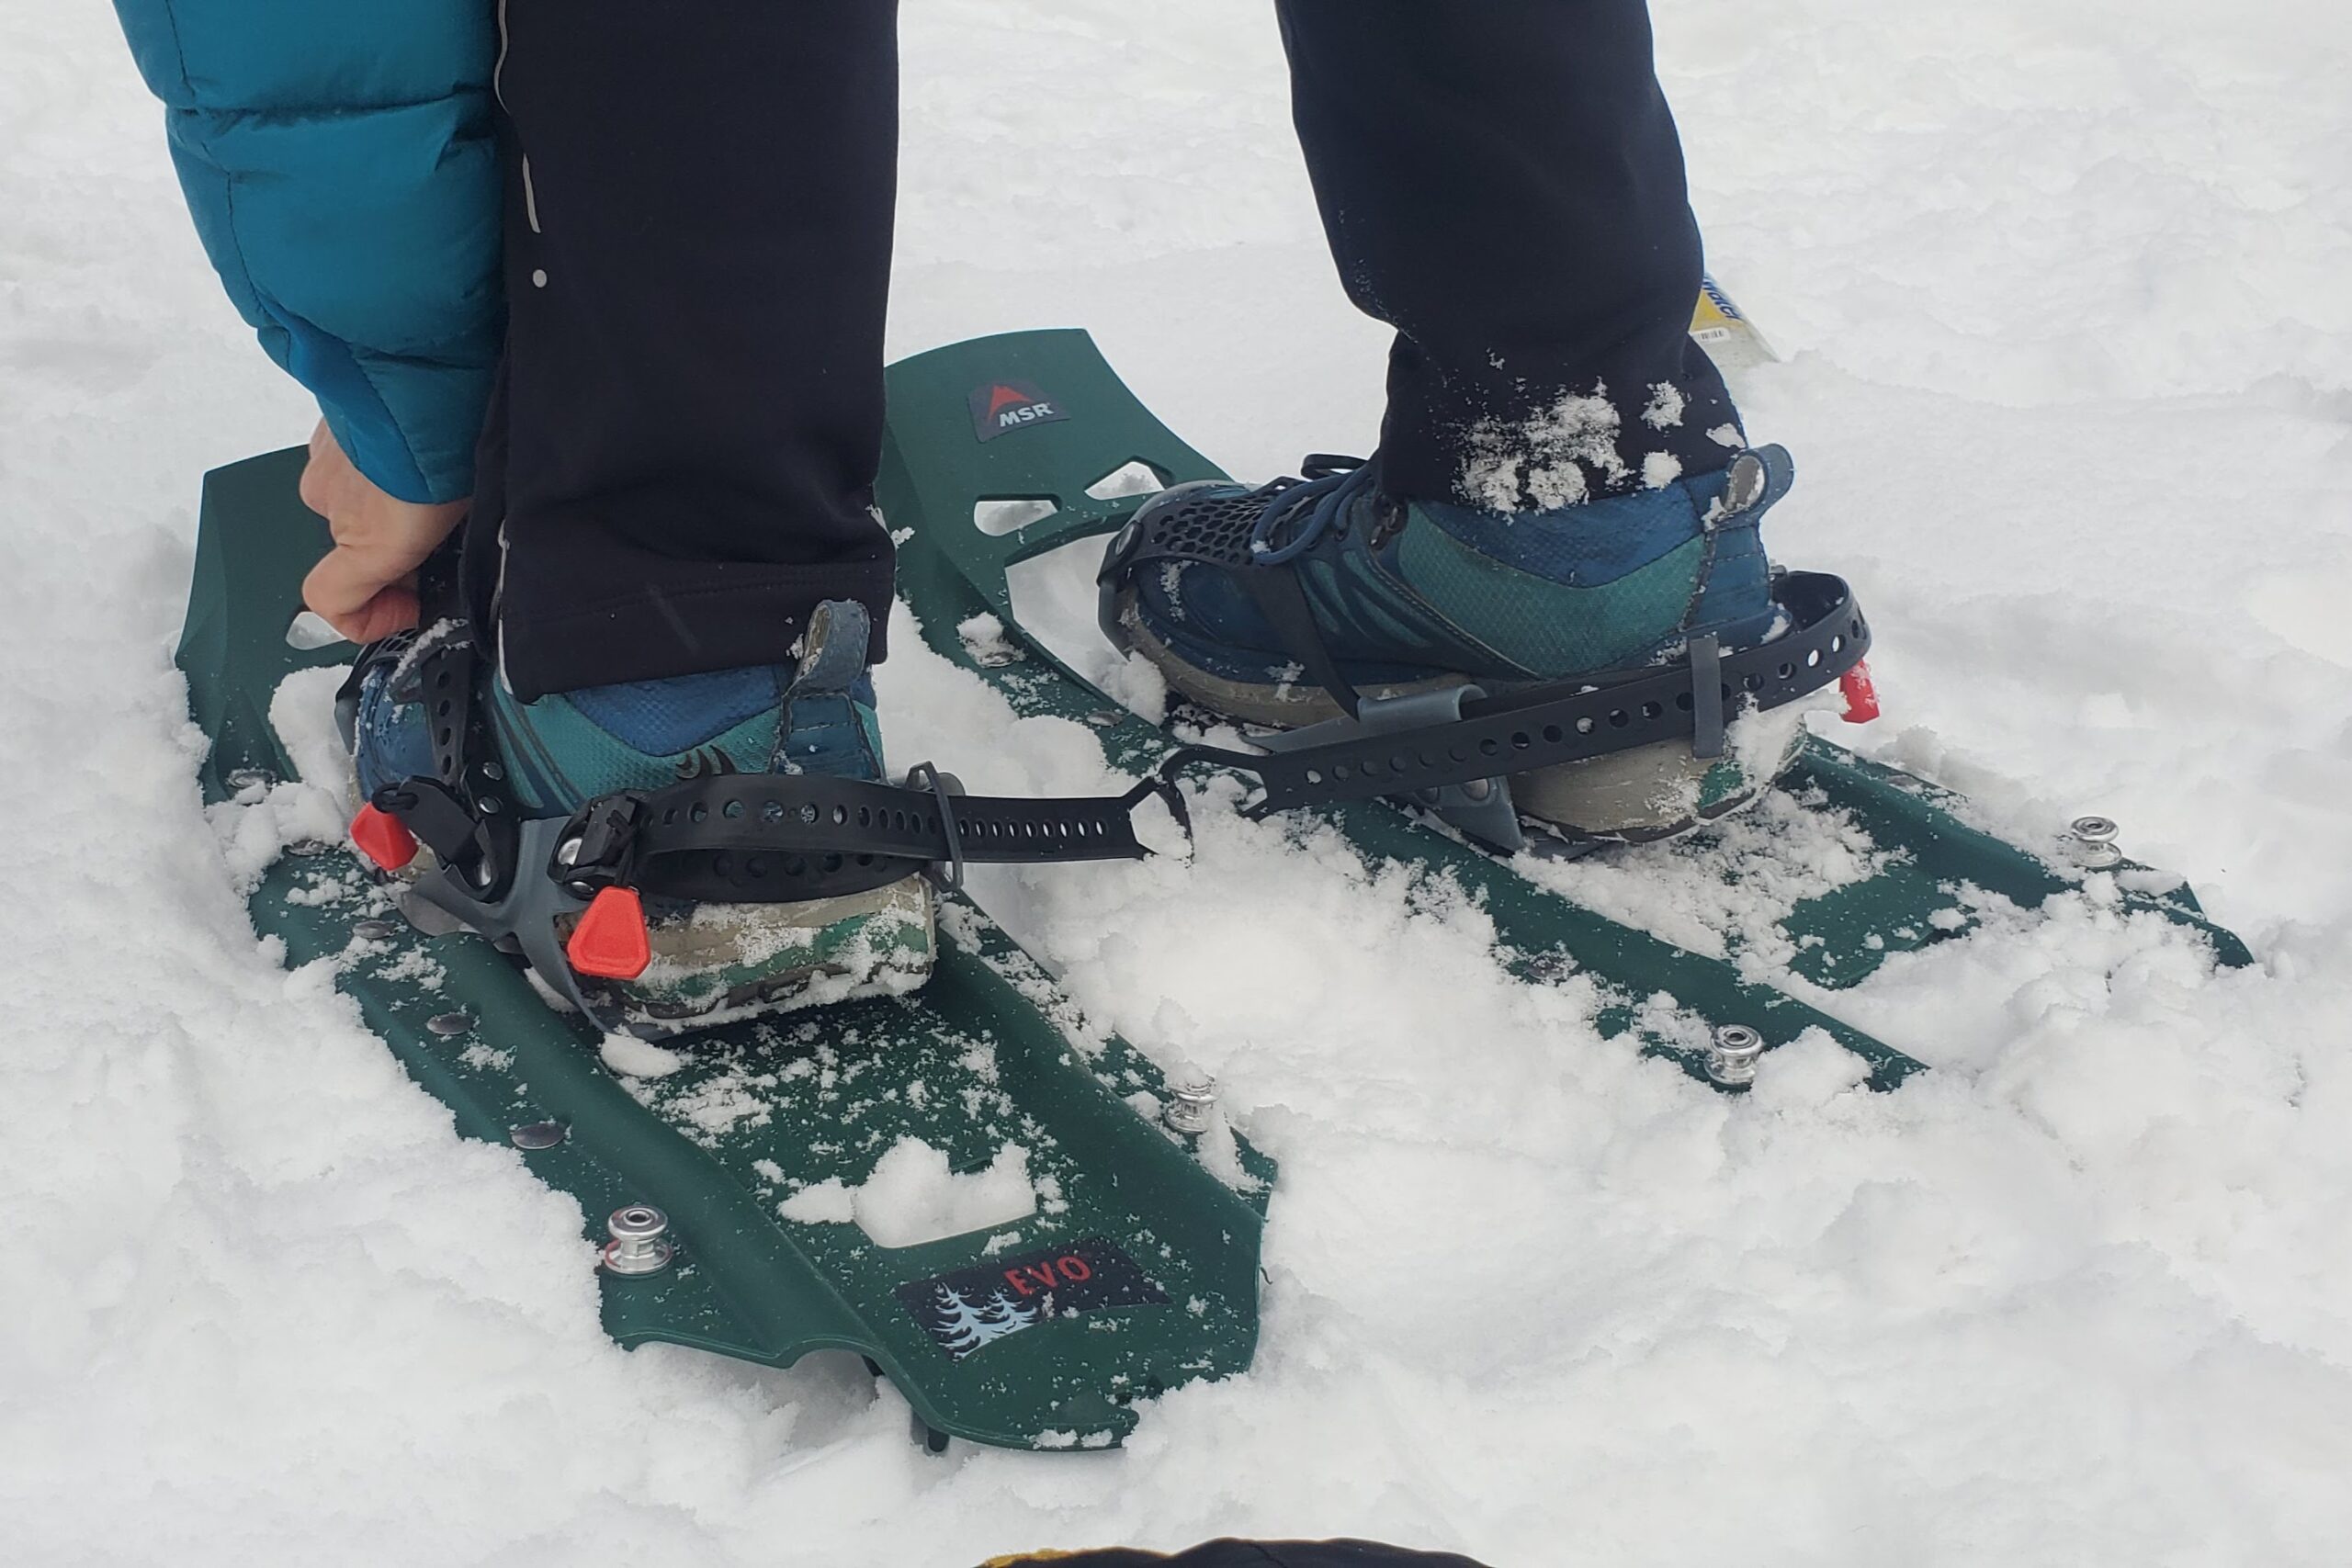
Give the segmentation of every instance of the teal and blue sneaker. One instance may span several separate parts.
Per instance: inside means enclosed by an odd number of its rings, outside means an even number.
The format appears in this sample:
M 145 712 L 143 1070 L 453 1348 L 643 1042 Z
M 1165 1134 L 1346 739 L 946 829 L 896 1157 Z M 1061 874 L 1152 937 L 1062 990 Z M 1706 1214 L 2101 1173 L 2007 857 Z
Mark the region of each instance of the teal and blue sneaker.
M 1785 626 L 1758 525 L 1791 473 L 1784 451 L 1741 454 L 1724 470 L 1552 510 L 1506 513 L 1394 496 L 1382 491 L 1378 459 L 1310 458 L 1306 476 L 1254 488 L 1216 480 L 1175 487 L 1148 502 L 1105 557 L 1103 624 L 1115 641 L 1150 660 L 1182 698 L 1238 722 L 1288 729 L 1340 716 L 1335 684 L 1380 699 L 1473 682 L 1491 696 L 1567 679 L 1599 682 L 1684 659 L 1692 638 L 1712 635 L 1726 653 L 1762 643 Z M 1520 810 L 1580 838 L 1643 840 L 1668 836 L 1736 807 L 1785 766 L 1803 725 L 1794 705 L 1735 723 L 1727 754 L 1702 761 L 1684 743 L 1657 743 L 1511 777 Z M 1165 539 L 1189 558 L 1129 563 L 1136 539 Z M 1285 569 L 1299 592 L 1269 593 L 1265 578 Z
M 713 773 L 811 773 L 865 780 L 886 779 L 871 678 L 865 667 L 867 613 L 854 602 L 830 602 L 816 612 L 798 666 L 761 666 L 666 680 L 588 688 L 520 703 L 495 680 L 485 681 L 489 732 L 523 818 L 567 818 L 587 801 L 621 791 L 654 789 Z M 921 985 L 931 971 L 934 936 L 929 886 L 920 874 L 866 892 L 790 904 L 718 904 L 648 896 L 643 902 L 651 961 L 638 977 L 617 987 L 626 1017 L 644 1032 L 671 1032 L 861 996 L 904 993 Z M 407 674 L 415 660 L 381 660 L 362 682 L 350 739 L 362 793 L 435 771 L 424 707 Z

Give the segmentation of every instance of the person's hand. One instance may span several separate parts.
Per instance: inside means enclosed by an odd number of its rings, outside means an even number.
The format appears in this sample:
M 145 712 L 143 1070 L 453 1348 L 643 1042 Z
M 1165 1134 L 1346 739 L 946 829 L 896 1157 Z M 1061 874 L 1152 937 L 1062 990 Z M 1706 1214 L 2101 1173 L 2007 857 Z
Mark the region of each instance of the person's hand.
M 349 640 L 366 644 L 417 624 L 420 612 L 413 574 L 463 518 L 469 503 L 464 501 L 435 504 L 406 502 L 379 489 L 353 465 L 322 421 L 309 442 L 310 456 L 299 486 L 301 502 L 328 521 L 335 545 L 304 580 L 305 604 Z

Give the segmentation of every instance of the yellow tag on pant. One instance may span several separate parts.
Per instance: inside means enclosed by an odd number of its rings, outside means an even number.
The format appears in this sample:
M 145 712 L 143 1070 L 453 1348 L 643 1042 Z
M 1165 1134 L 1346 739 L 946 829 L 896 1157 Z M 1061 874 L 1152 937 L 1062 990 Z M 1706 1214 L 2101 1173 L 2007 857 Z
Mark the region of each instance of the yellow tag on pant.
M 1726 375 L 1761 364 L 1778 362 L 1779 356 L 1750 321 L 1711 276 L 1703 276 L 1691 322 L 1690 336 L 1705 350 L 1720 372 Z

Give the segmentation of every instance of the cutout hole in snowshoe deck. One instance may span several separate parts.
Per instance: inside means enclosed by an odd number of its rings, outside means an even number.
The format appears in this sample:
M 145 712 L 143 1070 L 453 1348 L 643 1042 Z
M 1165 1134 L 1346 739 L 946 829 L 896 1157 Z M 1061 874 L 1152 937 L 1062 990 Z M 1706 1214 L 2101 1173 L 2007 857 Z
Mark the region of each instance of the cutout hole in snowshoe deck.
M 1104 475 L 1087 487 L 1085 493 L 1092 499 L 1105 501 L 1155 493 L 1167 487 L 1166 478 L 1147 463 L 1136 458 Z
M 1060 508 L 1051 498 L 1011 498 L 976 502 L 972 513 L 973 525 L 982 533 L 991 537 L 1010 535 L 1055 514 Z

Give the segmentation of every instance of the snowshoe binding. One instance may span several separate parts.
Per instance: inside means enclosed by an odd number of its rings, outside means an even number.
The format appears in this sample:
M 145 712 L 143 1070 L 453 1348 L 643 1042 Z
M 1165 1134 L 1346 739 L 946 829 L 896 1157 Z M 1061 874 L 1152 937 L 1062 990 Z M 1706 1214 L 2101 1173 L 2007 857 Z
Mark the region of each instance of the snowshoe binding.
M 1109 547 L 1100 576 L 1102 627 L 1116 645 L 1152 662 L 1180 696 L 1222 718 L 1284 732 L 1253 739 L 1274 752 L 1318 759 L 1301 785 L 1327 792 L 1369 766 L 1389 793 L 1416 795 L 1464 832 L 1508 850 L 1521 848 L 1519 818 L 1534 818 L 1567 847 L 1667 839 L 1740 807 L 1784 770 L 1804 737 L 1800 702 L 1858 668 L 1868 645 L 1868 627 L 1838 579 L 1776 571 L 1767 560 L 1758 525 L 1793 479 L 1787 452 L 1770 446 L 1739 453 L 1724 469 L 1632 493 L 1516 514 L 1396 498 L 1381 490 L 1378 460 L 1311 457 L 1303 474 L 1254 488 L 1220 480 L 1177 485 L 1147 502 Z M 1436 781 L 1485 759 L 1495 762 L 1492 779 Z M 1463 720 L 1513 716 L 1490 736 L 1467 733 Z M 1322 752 L 1356 741 L 1363 755 Z
M 1151 779 L 1118 798 L 1006 798 L 967 795 L 954 776 L 922 763 L 896 784 L 885 779 L 865 660 L 867 613 L 854 602 L 827 602 L 812 617 L 797 669 L 765 668 L 582 691 L 520 704 L 491 674 L 465 622 L 451 619 L 366 650 L 339 693 L 336 714 L 368 798 L 351 827 L 353 842 L 383 871 L 411 879 L 407 908 L 431 907 L 520 959 L 545 993 L 605 1030 L 658 1038 L 801 1007 L 914 990 L 932 970 L 935 938 L 929 877 L 959 887 L 967 862 L 1046 863 L 1143 857 L 1129 813 L 1146 798 L 1174 799 L 1171 785 Z
M 849 998 L 905 993 L 924 982 L 933 958 L 933 899 L 919 865 L 877 861 L 803 897 L 730 897 L 726 850 L 707 851 L 704 887 L 626 888 L 587 851 L 605 816 L 596 804 L 639 798 L 702 782 L 757 784 L 769 775 L 879 782 L 885 775 L 870 679 L 865 669 L 866 611 L 855 602 L 831 602 L 815 613 L 798 667 L 763 667 L 576 691 L 522 704 L 483 670 L 463 622 L 451 621 L 369 648 L 338 700 L 338 716 L 368 804 L 354 825 L 354 839 L 379 865 L 414 879 L 414 894 L 469 925 L 510 942 L 548 990 L 601 1021 L 655 1036 Z

